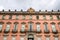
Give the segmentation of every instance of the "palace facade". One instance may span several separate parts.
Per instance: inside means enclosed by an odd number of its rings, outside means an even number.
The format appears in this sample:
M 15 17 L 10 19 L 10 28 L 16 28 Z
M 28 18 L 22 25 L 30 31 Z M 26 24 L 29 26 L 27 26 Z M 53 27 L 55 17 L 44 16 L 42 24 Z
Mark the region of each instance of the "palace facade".
M 36 11 L 32 8 L 30 8 L 26 11 L 22 11 L 24 10 L 19 11 L 15 10 L 16 11 L 10 11 L 12 10 L 6 11 L 4 10 L 0 11 L 0 40 L 60 40 L 60 10 L 56 11 L 52 10 L 53 11 L 46 11 L 48 10 L 43 11 L 39 10 L 40 11 Z

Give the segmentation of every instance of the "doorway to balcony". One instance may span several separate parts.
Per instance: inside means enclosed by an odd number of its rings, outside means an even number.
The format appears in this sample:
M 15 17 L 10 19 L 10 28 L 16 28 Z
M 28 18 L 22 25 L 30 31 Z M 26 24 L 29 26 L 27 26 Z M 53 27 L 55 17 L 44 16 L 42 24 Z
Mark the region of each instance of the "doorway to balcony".
M 28 35 L 28 40 L 34 40 L 34 36 L 31 34 Z

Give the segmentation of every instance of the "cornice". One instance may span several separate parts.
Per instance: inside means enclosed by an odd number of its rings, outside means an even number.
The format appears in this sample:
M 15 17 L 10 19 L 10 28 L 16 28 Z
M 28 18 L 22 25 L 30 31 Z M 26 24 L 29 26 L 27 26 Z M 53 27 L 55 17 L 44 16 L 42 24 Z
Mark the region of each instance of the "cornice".
M 16 11 L 11 11 L 10 9 L 7 11 L 4 10 L 0 11 L 0 14 L 4 14 L 9 15 L 7 14 L 16 15 L 60 15 L 60 10 L 55 11 L 53 10 L 49 11 L 47 10 L 43 11 L 39 10 L 40 11 L 36 11 L 32 8 L 30 8 L 26 11 L 24 11 L 21 9 L 20 11 L 14 10 Z

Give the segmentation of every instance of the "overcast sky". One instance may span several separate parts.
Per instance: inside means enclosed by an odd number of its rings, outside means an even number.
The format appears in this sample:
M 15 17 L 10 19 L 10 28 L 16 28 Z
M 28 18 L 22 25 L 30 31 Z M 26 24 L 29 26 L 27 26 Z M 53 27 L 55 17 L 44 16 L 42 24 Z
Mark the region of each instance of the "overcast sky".
M 26 10 L 31 7 L 35 9 L 36 10 L 53 10 L 51 9 L 56 10 L 60 9 L 60 0 L 0 0 L 0 10 L 5 9 L 6 10 L 10 9 L 13 10 L 17 9 L 18 10 L 22 10 L 20 9 Z

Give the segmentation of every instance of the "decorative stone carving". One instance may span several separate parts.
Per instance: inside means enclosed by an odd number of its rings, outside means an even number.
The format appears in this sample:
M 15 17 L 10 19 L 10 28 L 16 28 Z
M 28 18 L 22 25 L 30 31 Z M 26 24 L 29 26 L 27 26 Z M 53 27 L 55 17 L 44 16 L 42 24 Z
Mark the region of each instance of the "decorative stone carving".
M 29 8 L 27 11 L 27 12 L 32 13 L 36 12 L 35 11 L 33 8 Z

